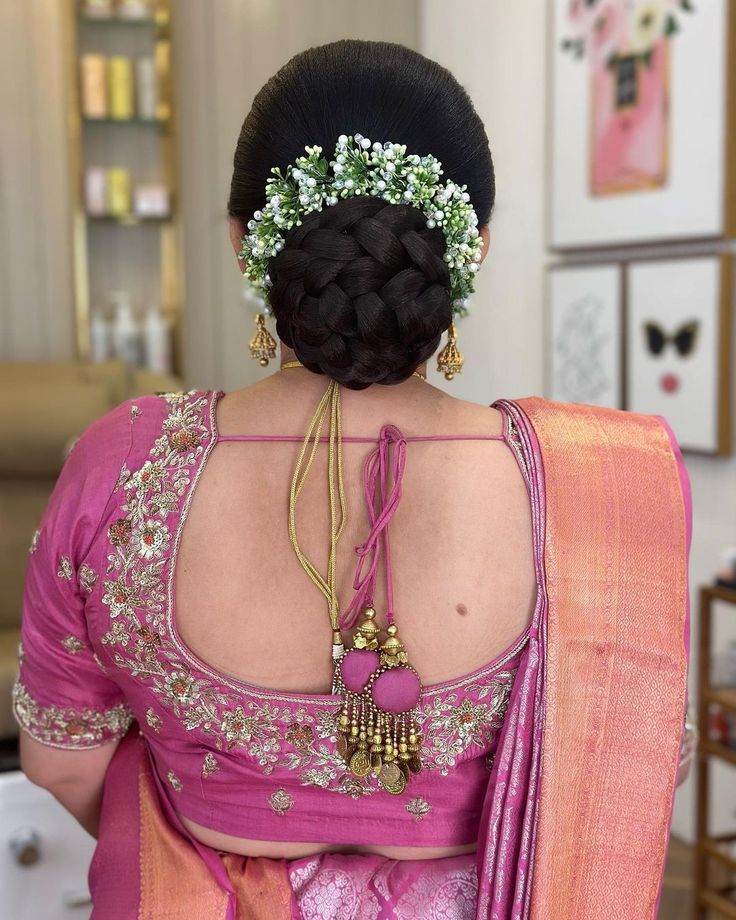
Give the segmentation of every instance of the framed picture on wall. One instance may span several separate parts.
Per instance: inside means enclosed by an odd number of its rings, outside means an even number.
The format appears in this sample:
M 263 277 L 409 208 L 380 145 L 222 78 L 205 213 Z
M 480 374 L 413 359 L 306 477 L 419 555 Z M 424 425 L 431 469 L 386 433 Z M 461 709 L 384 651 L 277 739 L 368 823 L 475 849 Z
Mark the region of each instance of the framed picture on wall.
M 681 447 L 688 450 L 721 454 L 730 453 L 730 362 L 732 261 L 730 256 L 713 255 L 653 260 L 630 263 L 626 270 L 626 355 L 625 407 L 633 411 L 665 416 Z
M 728 126 L 729 86 L 736 77 L 732 51 L 736 50 L 736 0 L 553 0 L 550 58 L 552 86 L 549 239 L 552 249 L 569 249 L 681 239 L 715 238 L 732 231 L 735 220 L 729 189 L 733 189 L 733 148 Z
M 550 398 L 561 401 L 583 403 L 618 408 L 622 406 L 622 379 L 621 362 L 622 340 L 622 271 L 618 264 L 601 265 L 555 266 L 547 273 L 548 331 L 547 389 Z

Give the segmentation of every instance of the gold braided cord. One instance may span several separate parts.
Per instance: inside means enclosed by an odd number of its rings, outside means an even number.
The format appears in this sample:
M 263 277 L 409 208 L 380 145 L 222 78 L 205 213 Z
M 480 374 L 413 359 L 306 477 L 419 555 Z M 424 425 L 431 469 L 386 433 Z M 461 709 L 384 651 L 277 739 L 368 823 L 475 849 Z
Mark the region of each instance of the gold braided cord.
M 336 561 L 337 547 L 347 521 L 343 474 L 341 405 L 339 383 L 331 381 L 321 399 L 310 421 L 295 467 L 290 490 L 288 527 L 291 544 L 300 563 L 310 579 L 326 598 L 333 631 L 338 629 L 339 609 L 336 587 Z M 328 490 L 330 509 L 330 548 L 326 580 L 312 562 L 305 556 L 299 544 L 296 527 L 296 506 L 302 489 L 312 467 L 320 441 L 321 433 L 328 410 L 330 414 L 329 427 L 328 464 Z M 311 449 L 305 462 L 311 440 Z M 338 501 L 339 505 L 339 525 L 338 520 Z
M 339 630 L 339 605 L 336 586 L 336 568 L 338 544 L 347 523 L 347 508 L 344 488 L 341 396 L 340 385 L 334 380 L 329 383 L 315 410 L 302 443 L 295 467 L 290 488 L 288 526 L 290 541 L 299 562 L 310 579 L 326 598 L 333 634 Z M 314 462 L 326 416 L 329 411 L 328 466 L 327 474 L 330 515 L 330 545 L 326 577 L 322 575 L 301 549 L 297 536 L 296 511 L 298 500 Z M 299 360 L 291 360 L 280 366 L 284 369 L 304 366 Z M 415 370 L 414 375 L 426 380 L 423 375 Z

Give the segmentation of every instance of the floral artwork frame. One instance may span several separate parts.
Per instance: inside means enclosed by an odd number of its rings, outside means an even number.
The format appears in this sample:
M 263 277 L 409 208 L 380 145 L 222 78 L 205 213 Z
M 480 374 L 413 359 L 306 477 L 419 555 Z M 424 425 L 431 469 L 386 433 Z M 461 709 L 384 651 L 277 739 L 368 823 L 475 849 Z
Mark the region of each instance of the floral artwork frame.
M 554 400 L 620 408 L 623 404 L 623 277 L 621 265 L 612 262 L 552 266 L 547 273 L 547 335 L 546 392 Z
M 632 261 L 625 268 L 626 328 L 625 337 L 625 409 L 641 413 L 661 415 L 668 421 L 681 448 L 690 452 L 723 455 L 731 453 L 731 352 L 733 257 L 725 254 L 662 257 Z
M 736 227 L 733 198 L 734 183 L 733 128 L 729 115 L 734 109 L 736 0 L 552 0 L 549 56 L 551 73 L 549 161 L 548 243 L 557 251 L 656 242 L 721 238 Z

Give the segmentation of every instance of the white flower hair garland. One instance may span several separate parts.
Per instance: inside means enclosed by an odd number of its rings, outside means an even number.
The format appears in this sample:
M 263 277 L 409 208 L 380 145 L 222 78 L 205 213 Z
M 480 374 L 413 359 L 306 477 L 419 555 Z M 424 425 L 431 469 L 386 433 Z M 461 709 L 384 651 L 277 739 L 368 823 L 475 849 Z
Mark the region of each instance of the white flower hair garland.
M 248 233 L 241 239 L 240 259 L 247 263 L 247 273 L 254 287 L 265 296 L 270 286 L 267 262 L 284 248 L 284 235 L 311 213 L 337 204 L 340 199 L 359 195 L 379 197 L 392 204 L 409 204 L 425 213 L 427 228 L 441 228 L 446 240 L 445 260 L 448 264 L 453 314 L 462 317 L 468 312 L 466 302 L 474 287 L 474 278 L 481 262 L 483 241 L 478 230 L 478 220 L 465 185 L 460 186 L 451 181 L 439 182 L 443 172 L 441 163 L 432 155 L 407 154 L 405 144 L 374 142 L 358 134 L 352 136 L 340 135 L 332 158 L 328 163 L 320 146 L 306 147 L 306 153 L 283 171 L 275 166 L 266 184 L 266 203 L 247 224 Z

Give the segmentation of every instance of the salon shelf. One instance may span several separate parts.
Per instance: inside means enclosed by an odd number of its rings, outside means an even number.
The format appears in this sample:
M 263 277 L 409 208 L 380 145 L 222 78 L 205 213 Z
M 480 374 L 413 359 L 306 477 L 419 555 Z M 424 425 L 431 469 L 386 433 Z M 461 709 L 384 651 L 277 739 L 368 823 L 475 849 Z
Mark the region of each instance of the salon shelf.
M 170 222 L 173 218 L 172 214 L 157 216 L 139 216 L 134 214 L 124 215 L 97 215 L 87 214 L 86 217 L 88 221 L 105 224 L 117 225 L 125 227 L 134 227 L 142 225 L 157 225 Z
M 142 27 L 155 28 L 165 27 L 169 24 L 167 16 L 163 14 L 152 16 L 138 17 L 102 16 L 95 16 L 83 14 L 77 15 L 77 22 L 81 25 L 88 25 L 110 27 Z
M 175 0 L 150 0 L 141 17 L 95 15 L 78 0 L 61 0 L 65 9 L 63 45 L 68 73 L 68 159 L 74 198 L 70 234 L 72 242 L 77 355 L 84 362 L 91 355 L 91 316 L 106 299 L 110 287 L 126 291 L 135 305 L 156 303 L 169 320 L 172 334 L 172 374 L 183 379 L 185 295 L 183 280 L 183 255 L 177 167 L 179 161 L 176 101 L 173 84 L 177 37 L 174 30 Z M 88 118 L 82 108 L 80 95 L 80 57 L 88 52 L 109 56 L 119 54 L 135 62 L 140 56 L 152 57 L 158 85 L 157 107 L 142 111 L 159 117 L 143 118 L 135 107 L 128 119 L 113 118 L 107 109 L 103 118 Z M 84 181 L 89 167 L 102 168 L 113 159 L 115 166 L 146 184 L 159 184 L 168 190 L 167 213 L 154 215 L 87 213 Z M 128 204 L 132 210 L 135 199 L 132 194 Z
M 718 757 L 736 766 L 736 750 L 728 747 L 716 741 L 706 739 L 705 741 L 701 741 L 699 745 L 699 751 L 701 755 L 709 755 Z
M 727 710 L 736 712 L 736 687 L 711 687 L 706 692 L 705 697 L 707 702 L 717 704 Z
M 716 916 L 736 920 L 736 833 L 714 835 L 709 830 L 711 809 L 712 769 L 714 762 L 722 762 L 736 768 L 736 750 L 709 737 L 710 707 L 716 705 L 730 713 L 736 713 L 736 687 L 712 684 L 711 667 L 713 656 L 713 616 L 716 605 L 733 605 L 732 613 L 736 615 L 736 590 L 717 585 L 701 587 L 699 611 L 700 629 L 698 659 L 698 727 L 696 813 L 697 836 L 694 866 L 694 920 L 715 920 Z M 714 884 L 712 870 L 717 870 L 724 879 L 731 879 L 727 884 Z
M 160 129 L 164 129 L 168 127 L 170 123 L 170 119 L 166 118 L 141 118 L 137 117 L 122 119 L 118 119 L 107 117 L 103 118 L 83 117 L 81 120 L 84 125 L 89 125 L 105 127 L 114 126 L 135 126 L 152 127 Z

